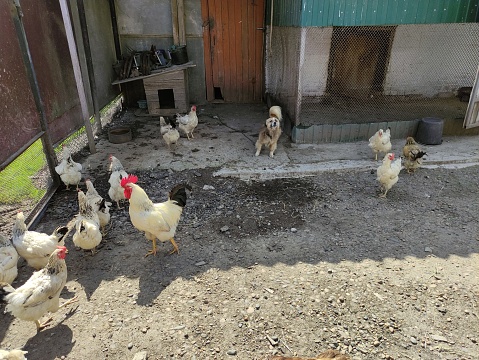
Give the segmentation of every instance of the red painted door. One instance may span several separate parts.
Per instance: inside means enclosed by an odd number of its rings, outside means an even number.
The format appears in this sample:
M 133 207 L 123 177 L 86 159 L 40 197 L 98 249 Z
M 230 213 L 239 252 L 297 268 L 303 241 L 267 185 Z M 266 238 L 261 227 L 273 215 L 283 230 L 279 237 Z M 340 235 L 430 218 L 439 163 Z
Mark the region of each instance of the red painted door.
M 263 74 L 264 68 L 263 48 L 264 40 L 264 13 L 265 5 L 264 0 L 202 0 L 203 35 L 205 54 L 205 62 L 207 101 L 219 100 L 227 102 L 242 103 L 261 102 L 264 90 L 264 78 Z

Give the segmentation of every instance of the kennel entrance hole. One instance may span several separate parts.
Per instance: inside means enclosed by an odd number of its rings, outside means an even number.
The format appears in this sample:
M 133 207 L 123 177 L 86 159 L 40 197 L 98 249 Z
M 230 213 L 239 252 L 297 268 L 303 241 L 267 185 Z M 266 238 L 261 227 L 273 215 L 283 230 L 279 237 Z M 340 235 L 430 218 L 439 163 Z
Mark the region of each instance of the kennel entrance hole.
M 160 108 L 165 109 L 175 109 L 175 100 L 174 93 L 173 89 L 159 89 L 158 92 L 158 96 L 159 100 Z

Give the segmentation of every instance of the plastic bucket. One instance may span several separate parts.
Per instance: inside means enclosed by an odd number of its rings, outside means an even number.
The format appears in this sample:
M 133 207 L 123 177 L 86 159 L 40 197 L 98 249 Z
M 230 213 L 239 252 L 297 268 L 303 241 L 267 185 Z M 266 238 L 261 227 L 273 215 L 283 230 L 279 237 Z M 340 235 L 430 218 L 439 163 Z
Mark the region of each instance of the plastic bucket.
M 184 46 L 179 46 L 172 50 L 170 52 L 172 63 L 174 65 L 179 65 L 189 62 L 187 52 L 186 45 L 182 45 Z
M 147 100 L 138 100 L 137 103 L 139 108 L 142 109 L 147 109 L 148 105 L 147 107 Z
M 423 144 L 428 145 L 437 145 L 442 143 L 442 138 L 444 122 L 442 119 L 431 117 L 425 117 L 420 120 L 417 131 L 416 136 L 416 141 Z

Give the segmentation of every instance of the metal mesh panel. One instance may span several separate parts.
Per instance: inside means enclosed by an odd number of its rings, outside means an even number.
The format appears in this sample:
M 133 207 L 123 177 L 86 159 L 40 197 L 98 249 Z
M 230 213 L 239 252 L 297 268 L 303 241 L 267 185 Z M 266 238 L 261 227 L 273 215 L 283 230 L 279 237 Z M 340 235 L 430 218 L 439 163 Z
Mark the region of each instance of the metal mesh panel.
M 11 237 L 11 229 L 13 220 L 17 212 L 21 209 L 27 217 L 33 209 L 41 200 L 48 190 L 52 183 L 51 176 L 46 165 L 46 161 L 42 146 L 41 140 L 37 140 L 13 162 L 0 172 L 0 211 L 1 215 L 0 226 L 2 233 Z
M 10 164 L 0 172 L 0 232 L 6 236 L 11 236 L 11 230 L 16 213 L 20 210 L 24 212 L 28 222 L 35 216 L 37 211 L 41 209 L 48 199 L 48 194 L 52 192 L 53 188 L 53 183 L 52 176 L 49 170 L 43 149 L 41 140 L 37 140 L 20 155 Z M 88 139 L 84 127 L 72 134 L 54 149 L 59 162 L 63 159 L 62 144 L 68 145 L 73 155 L 74 160 L 81 162 L 81 156 L 80 151 L 88 145 Z M 121 104 L 119 97 L 112 104 L 101 111 L 101 117 L 102 127 L 111 122 L 114 114 L 119 111 Z
M 454 119 L 464 117 L 468 102 L 457 97 L 459 88 L 472 86 L 479 61 L 479 24 L 475 23 L 452 24 L 348 27 L 309 27 L 305 28 L 277 27 L 268 29 L 266 52 L 266 91 L 284 107 L 296 125 L 339 124 L 411 120 L 429 116 Z

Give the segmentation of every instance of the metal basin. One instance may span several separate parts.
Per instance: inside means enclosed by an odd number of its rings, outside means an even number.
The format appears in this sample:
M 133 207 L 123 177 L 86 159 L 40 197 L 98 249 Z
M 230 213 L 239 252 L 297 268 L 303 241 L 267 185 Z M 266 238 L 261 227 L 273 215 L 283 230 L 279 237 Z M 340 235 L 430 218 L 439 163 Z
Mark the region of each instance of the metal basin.
M 132 133 L 130 128 L 126 127 L 117 127 L 109 130 L 108 134 L 109 138 L 109 142 L 117 144 L 128 142 L 132 139 Z

